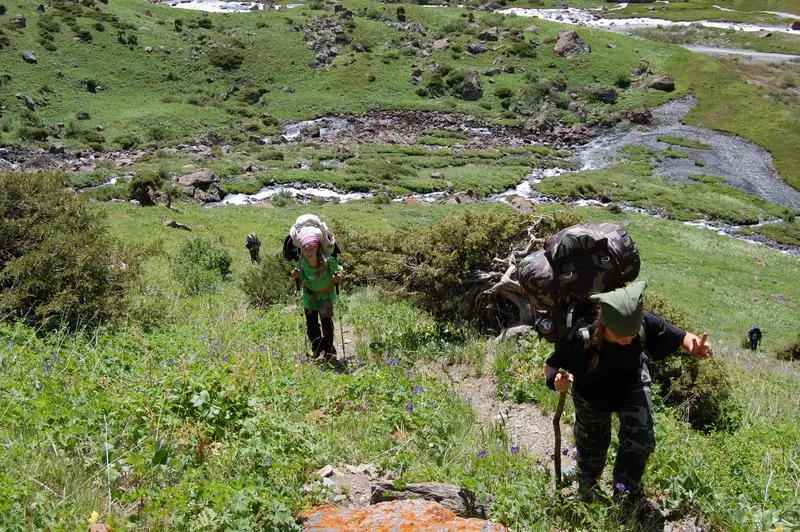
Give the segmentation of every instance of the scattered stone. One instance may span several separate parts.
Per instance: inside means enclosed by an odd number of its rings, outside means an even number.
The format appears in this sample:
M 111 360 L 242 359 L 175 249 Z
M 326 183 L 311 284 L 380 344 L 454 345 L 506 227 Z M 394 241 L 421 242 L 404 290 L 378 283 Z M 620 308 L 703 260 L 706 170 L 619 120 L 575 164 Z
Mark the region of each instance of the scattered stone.
M 57 158 L 48 154 L 42 153 L 22 162 L 21 169 L 26 172 L 37 172 L 45 170 L 52 170 L 60 168 L 60 163 Z
M 44 13 L 46 9 L 44 5 L 45 4 L 39 4 L 37 7 L 37 11 L 40 13 Z
M 563 57 L 571 57 L 585 53 L 591 53 L 591 49 L 590 45 L 583 41 L 575 31 L 565 30 L 558 34 L 557 41 L 554 47 L 554 51 L 559 55 Z
M 606 47 L 607 46 L 610 49 L 616 49 L 617 47 L 617 45 L 613 43 L 607 43 Z
M 461 518 L 443 506 L 435 502 L 420 500 L 399 500 L 372 505 L 364 508 L 347 509 L 327 506 L 316 509 L 305 515 L 304 532 L 326 532 L 360 530 L 431 530 L 473 532 L 503 532 L 507 530 L 502 525 L 481 519 L 470 518 L 470 519 Z
M 477 42 L 472 42 L 467 45 L 467 52 L 474 55 L 486 52 L 488 49 L 484 44 Z
M 532 202 L 526 198 L 516 195 L 509 198 L 508 203 L 522 213 L 530 213 L 534 212 L 534 207 Z
M 111 532 L 112 530 L 109 526 L 102 523 L 93 523 L 95 524 L 91 524 L 88 528 L 88 532 Z
M 480 77 L 477 71 L 472 71 L 462 85 L 461 96 L 462 99 L 468 101 L 475 101 L 481 98 L 483 93 Z
M 26 26 L 26 19 L 24 15 L 20 14 L 19 14 L 17 15 L 16 15 L 10 19 L 11 24 L 12 24 L 19 28 L 25 28 Z
M 287 86 L 288 87 L 283 87 L 283 91 L 290 94 L 295 93 L 295 89 Z
M 772 33 L 768 31 L 763 30 L 758 33 L 759 38 L 767 38 L 772 36 Z
M 366 53 L 367 51 L 366 47 L 360 43 L 355 43 L 354 46 L 355 51 L 359 53 Z
M 153 49 L 151 46 L 148 46 L 144 48 L 144 52 L 150 54 L 148 53 L 152 53 Z
M 479 35 L 479 39 L 483 41 L 498 41 L 499 37 L 499 32 L 497 27 L 492 27 L 483 32 Z
M 791 29 L 795 31 L 800 31 L 800 20 L 797 20 L 793 22 L 791 26 Z
M 454 194 L 448 198 L 445 202 L 447 204 L 472 204 L 476 203 L 480 200 L 477 195 L 473 190 L 469 189 L 469 190 L 463 192 L 459 192 Z
M 191 231 L 191 228 L 185 224 L 172 219 L 166 219 L 163 223 L 164 226 L 184 230 Z
M 663 75 L 662 76 L 658 76 L 649 82 L 648 87 L 654 89 L 669 92 L 674 91 L 675 87 L 675 82 L 673 78 L 669 76 Z
M 433 41 L 431 46 L 434 51 L 442 51 L 446 50 L 449 46 L 449 40 L 445 38 L 439 39 Z
M 48 151 L 48 153 L 55 155 L 62 155 L 65 153 L 65 149 L 63 145 L 59 143 L 55 143 L 51 145 L 50 144 Z
M 89 113 L 87 112 L 82 111 L 77 113 L 76 114 L 76 119 L 79 120 L 88 120 L 91 118 Z
M 493 68 L 495 69 L 488 70 L 483 73 L 484 76 L 491 77 L 501 74 L 504 71 L 499 68 Z
M 604 103 L 611 104 L 615 103 L 617 101 L 618 97 L 617 91 L 612 87 L 604 87 L 596 90 L 595 95 L 598 100 Z
M 329 464 L 324 467 L 316 472 L 316 475 L 322 478 L 324 478 L 328 477 L 333 474 L 334 469 L 332 465 Z
M 96 131 L 100 132 L 104 131 L 104 126 L 100 125 L 96 125 L 95 130 L 96 128 Z
M 639 108 L 628 111 L 627 117 L 632 123 L 641 124 L 650 124 L 652 121 L 652 115 L 651 111 L 647 108 Z
M 409 500 L 420 499 L 439 503 L 459 517 L 487 519 L 489 511 L 489 504 L 478 502 L 475 494 L 468 489 L 453 485 L 440 483 L 431 483 L 409 484 L 405 485 L 402 490 L 396 490 L 392 481 L 379 481 L 373 485 L 371 503 L 376 503 L 400 500 Z
M 36 106 L 35 102 L 31 97 L 26 94 L 22 93 L 18 93 L 14 96 L 19 100 L 30 110 L 34 111 Z
M 22 57 L 23 61 L 30 64 L 38 64 L 38 60 L 36 56 L 32 52 L 28 51 L 24 51 L 26 52 L 23 52 Z
M 434 179 L 443 179 L 444 176 L 442 172 L 432 172 L 431 174 L 430 172 L 430 177 Z
M 572 112 L 578 116 L 582 119 L 585 119 L 586 115 L 585 109 L 578 101 L 572 100 L 568 106 L 568 110 Z
M 503 68 L 503 72 L 505 73 L 514 74 L 515 72 L 515 68 L 512 66 L 506 66 Z
M 528 27 L 524 30 L 524 31 L 536 34 L 540 33 L 539 32 L 539 27 L 536 25 L 532 25 Z

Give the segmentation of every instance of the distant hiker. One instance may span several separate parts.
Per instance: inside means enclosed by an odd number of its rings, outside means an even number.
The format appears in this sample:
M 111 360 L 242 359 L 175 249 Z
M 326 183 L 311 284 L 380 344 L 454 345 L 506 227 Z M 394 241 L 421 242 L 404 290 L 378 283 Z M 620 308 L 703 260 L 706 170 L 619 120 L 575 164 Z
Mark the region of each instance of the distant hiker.
M 252 262 L 259 262 L 260 258 L 259 255 L 261 242 L 253 232 L 247 235 L 245 246 L 249 251 L 250 257 Z
M 748 337 L 751 351 L 756 351 L 759 345 L 762 338 L 762 332 L 758 326 L 753 326 L 748 332 Z
M 323 253 L 321 243 L 323 236 L 319 229 L 314 227 L 306 227 L 298 233 L 301 256 L 291 274 L 295 279 L 299 279 L 302 286 L 302 295 L 308 334 L 312 347 L 314 358 L 321 356 L 327 361 L 332 361 L 335 357 L 333 311 L 333 306 L 336 301 L 336 285 L 340 283 L 342 278 L 342 268 L 335 257 Z
M 568 392 L 574 383 L 572 395 L 576 416 L 574 431 L 577 453 L 579 492 L 588 500 L 599 492 L 598 481 L 604 468 L 611 439 L 611 412 L 616 413 L 619 420 L 619 445 L 613 471 L 613 493 L 628 511 L 635 511 L 638 518 L 651 519 L 655 511 L 643 496 L 642 477 L 649 457 L 655 447 L 650 376 L 645 361 L 645 355 L 654 360 L 659 360 L 682 348 L 698 360 L 712 357 L 712 346 L 706 342 L 707 334 L 703 333 L 702 337 L 684 331 L 668 323 L 660 317 L 643 310 L 643 293 L 647 283 L 640 281 L 610 292 L 591 295 L 588 299 L 596 305 L 593 324 L 589 326 L 588 349 L 582 338 L 576 337 L 557 342 L 553 354 L 547 359 L 545 368 L 546 384 L 558 392 Z

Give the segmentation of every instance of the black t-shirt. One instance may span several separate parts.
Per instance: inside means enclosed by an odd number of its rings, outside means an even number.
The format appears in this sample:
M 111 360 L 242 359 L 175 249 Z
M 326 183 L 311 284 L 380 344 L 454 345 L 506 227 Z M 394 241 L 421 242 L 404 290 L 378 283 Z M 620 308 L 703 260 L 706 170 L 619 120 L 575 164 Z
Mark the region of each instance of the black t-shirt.
M 621 345 L 604 340 L 600 345 L 584 349 L 581 337 L 556 343 L 554 353 L 547 359 L 546 364 L 555 367 L 565 369 L 574 375 L 574 385 L 579 394 L 597 409 L 604 411 L 616 411 L 620 409 L 632 386 L 638 381 L 640 368 L 644 361 L 642 343 L 638 336 L 628 345 Z M 644 320 L 647 356 L 652 359 L 659 360 L 673 353 L 681 346 L 686 333 L 652 313 L 644 312 Z M 589 360 L 599 352 L 599 363 L 593 371 L 588 372 Z

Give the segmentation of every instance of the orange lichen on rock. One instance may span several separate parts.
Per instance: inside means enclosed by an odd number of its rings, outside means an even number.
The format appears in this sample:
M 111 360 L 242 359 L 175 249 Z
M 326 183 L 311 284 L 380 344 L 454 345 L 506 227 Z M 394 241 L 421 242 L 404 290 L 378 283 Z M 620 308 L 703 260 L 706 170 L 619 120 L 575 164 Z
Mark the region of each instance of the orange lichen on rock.
M 461 518 L 438 503 L 422 500 L 398 500 L 372 505 L 364 508 L 346 509 L 329 506 L 320 507 L 306 514 L 304 528 L 308 532 L 346 532 L 354 531 L 387 532 L 506 532 L 506 528 L 499 524 L 484 520 L 473 518 L 469 519 Z

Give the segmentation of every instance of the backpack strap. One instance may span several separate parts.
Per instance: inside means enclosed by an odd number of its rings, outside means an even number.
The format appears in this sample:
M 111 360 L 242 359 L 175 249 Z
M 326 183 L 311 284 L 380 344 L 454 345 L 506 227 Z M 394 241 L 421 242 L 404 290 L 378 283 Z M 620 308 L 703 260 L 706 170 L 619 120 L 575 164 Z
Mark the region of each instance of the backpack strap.
M 647 338 L 644 317 L 640 326 L 639 335 L 642 350 L 649 359 L 649 353 L 647 347 Z

